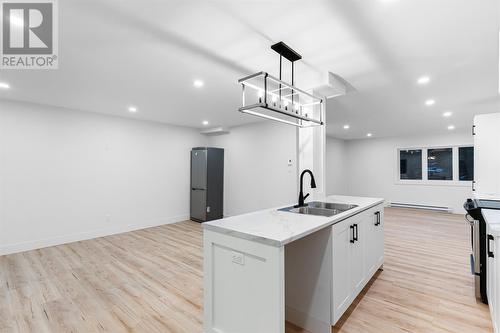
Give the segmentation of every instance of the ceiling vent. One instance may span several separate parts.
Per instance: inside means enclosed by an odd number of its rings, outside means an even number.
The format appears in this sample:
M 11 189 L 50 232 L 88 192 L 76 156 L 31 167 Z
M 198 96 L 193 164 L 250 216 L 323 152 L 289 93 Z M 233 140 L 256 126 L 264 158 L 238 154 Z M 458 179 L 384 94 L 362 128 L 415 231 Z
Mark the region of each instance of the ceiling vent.
M 246 113 L 265 118 L 300 127 L 304 127 L 319 126 L 324 124 L 323 117 L 324 99 L 318 96 L 304 91 L 294 86 L 294 62 L 303 58 L 283 42 L 280 42 L 270 47 L 280 55 L 280 65 L 279 78 L 274 77 L 265 72 L 259 72 L 243 78 L 237 81 L 242 85 L 242 105 L 239 109 L 240 112 Z M 283 57 L 290 61 L 291 65 L 291 84 L 282 80 L 282 61 Z

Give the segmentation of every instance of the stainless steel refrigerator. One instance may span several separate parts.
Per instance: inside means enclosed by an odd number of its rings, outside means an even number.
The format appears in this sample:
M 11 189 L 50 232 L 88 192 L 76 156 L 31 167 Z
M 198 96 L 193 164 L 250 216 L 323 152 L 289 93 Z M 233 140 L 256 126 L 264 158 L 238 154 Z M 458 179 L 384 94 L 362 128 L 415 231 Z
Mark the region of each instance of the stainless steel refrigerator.
M 191 150 L 191 185 L 190 208 L 190 218 L 195 221 L 202 222 L 223 218 L 223 195 L 224 161 L 224 150 L 220 148 L 202 147 L 196 147 Z

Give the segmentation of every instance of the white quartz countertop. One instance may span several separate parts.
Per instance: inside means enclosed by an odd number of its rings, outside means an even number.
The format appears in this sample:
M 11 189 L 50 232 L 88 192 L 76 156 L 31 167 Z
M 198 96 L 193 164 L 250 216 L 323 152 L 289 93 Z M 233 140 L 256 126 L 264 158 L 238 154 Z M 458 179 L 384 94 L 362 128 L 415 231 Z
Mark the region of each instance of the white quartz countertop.
M 484 200 L 500 200 L 500 194 L 491 194 L 493 193 L 488 194 L 478 193 L 474 193 L 473 195 L 475 199 Z
M 324 200 L 316 200 L 321 201 L 359 205 L 357 207 L 336 215 L 329 217 L 307 215 L 276 210 L 285 206 L 263 210 L 245 214 L 229 217 L 218 220 L 203 223 L 204 229 L 218 232 L 274 246 L 282 246 L 301 238 L 321 229 L 334 224 L 358 213 L 384 202 L 382 198 L 372 198 L 334 195 L 328 197 Z
M 481 212 L 487 224 L 489 225 L 492 236 L 496 237 L 500 237 L 500 210 L 488 209 L 482 209 Z

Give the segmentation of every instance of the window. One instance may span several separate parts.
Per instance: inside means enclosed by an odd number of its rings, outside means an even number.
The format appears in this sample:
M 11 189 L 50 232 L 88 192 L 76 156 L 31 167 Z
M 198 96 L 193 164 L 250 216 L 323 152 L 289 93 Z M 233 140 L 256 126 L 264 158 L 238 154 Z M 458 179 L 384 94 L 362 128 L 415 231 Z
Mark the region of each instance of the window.
M 472 181 L 474 173 L 474 147 L 459 147 L 459 181 Z
M 400 179 L 407 180 L 422 180 L 422 150 L 399 150 L 400 160 Z
M 395 178 L 397 183 L 404 184 L 446 185 L 451 186 L 470 186 L 467 182 L 471 182 L 474 178 L 474 146 L 460 146 L 431 147 L 421 147 L 397 149 L 397 166 Z
M 437 149 L 427 149 L 427 166 L 428 180 L 453 180 L 453 165 L 452 148 L 441 148 Z

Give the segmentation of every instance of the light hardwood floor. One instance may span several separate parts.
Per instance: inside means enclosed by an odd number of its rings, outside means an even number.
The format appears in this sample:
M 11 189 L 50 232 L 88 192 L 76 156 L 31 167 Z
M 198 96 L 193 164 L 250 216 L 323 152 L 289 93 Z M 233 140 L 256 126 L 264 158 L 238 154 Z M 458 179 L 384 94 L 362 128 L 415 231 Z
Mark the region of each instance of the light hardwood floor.
M 0 257 L 0 332 L 202 332 L 202 242 L 200 225 L 192 221 L 138 231 Z M 469 230 L 461 216 L 437 213 L 386 208 L 386 246 L 384 271 L 378 273 L 332 331 L 340 333 L 409 333 L 491 333 L 492 329 L 487 306 L 477 302 L 474 297 L 472 279 L 469 273 Z M 298 328 L 287 324 L 287 333 L 303 332 Z

